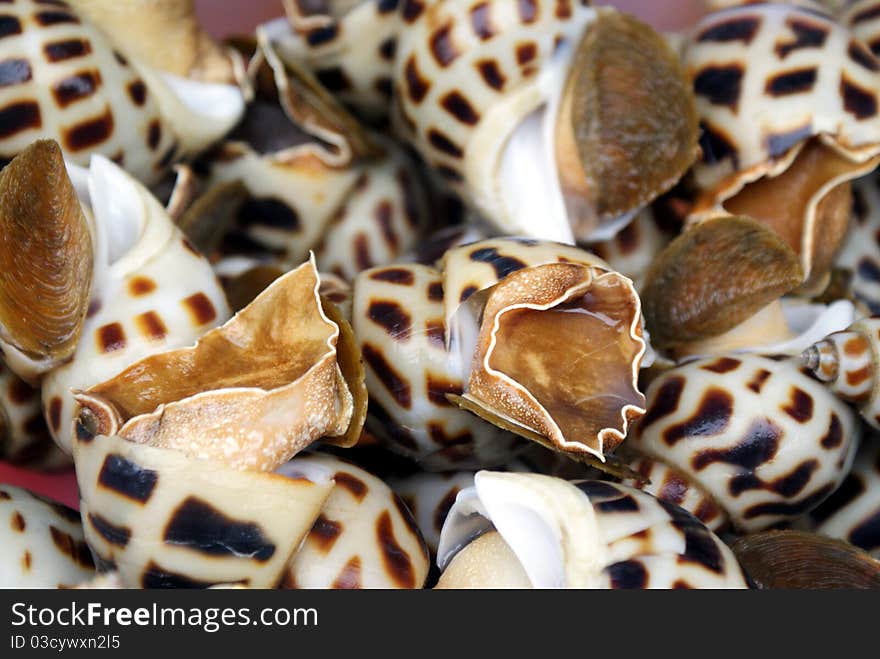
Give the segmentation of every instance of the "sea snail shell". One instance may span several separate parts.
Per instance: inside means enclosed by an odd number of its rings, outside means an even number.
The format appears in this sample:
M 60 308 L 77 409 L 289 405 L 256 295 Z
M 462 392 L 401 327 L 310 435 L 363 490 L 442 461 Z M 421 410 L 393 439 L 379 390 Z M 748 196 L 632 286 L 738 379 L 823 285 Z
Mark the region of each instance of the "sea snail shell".
M 695 181 L 702 191 L 691 216 L 691 223 L 726 213 L 749 216 L 770 226 L 800 256 L 806 292 L 820 292 L 827 283 L 828 271 L 845 233 L 849 217 L 849 180 L 875 169 L 880 151 L 880 118 L 875 91 L 880 81 L 880 63 L 865 44 L 826 14 L 789 5 L 768 3 L 735 8 L 710 14 L 694 27 L 684 48 L 683 61 L 694 86 L 702 129 L 702 160 L 693 167 Z
M 860 427 L 852 410 L 801 369 L 797 357 L 772 357 L 749 354 L 737 354 L 691 360 L 665 372 L 653 381 L 646 392 L 648 410 L 629 435 L 626 447 L 645 457 L 630 465 L 653 481 L 646 488 L 655 495 L 684 506 L 697 517 L 718 529 L 725 521 L 719 510 L 737 530 L 752 532 L 803 516 L 822 502 L 840 485 L 851 465 L 859 442 Z
M 683 509 L 626 486 L 599 481 L 569 481 L 542 475 L 481 471 L 475 475 L 475 486 L 460 492 L 443 528 L 437 562 L 443 571 L 437 588 L 509 587 L 520 588 L 747 588 L 743 573 L 732 553 L 715 535 Z
M 816 378 L 827 385 L 832 392 L 841 399 L 856 405 L 863 419 L 874 428 L 880 428 L 880 383 L 877 378 L 880 347 L 880 317 L 874 316 L 858 320 L 845 331 L 833 333 L 804 352 L 802 356 L 803 363 Z
M 95 156 L 88 172 L 71 170 L 84 207 L 92 220 L 95 255 L 95 273 L 90 288 L 84 280 L 75 283 L 88 292 L 89 308 L 76 349 L 69 362 L 53 370 L 44 377 L 42 385 L 43 399 L 50 430 L 58 443 L 69 452 L 75 415 L 71 389 L 85 389 L 115 375 L 135 362 L 149 355 L 191 344 L 206 331 L 222 323 L 230 315 L 227 302 L 210 265 L 172 222 L 161 205 L 142 185 L 106 158 Z
M 91 555 L 83 537 L 83 532 L 78 513 L 63 506 L 46 501 L 23 489 L 0 484 L 0 588 L 49 588 L 72 587 L 93 577 L 95 571 Z
M 635 383 L 646 344 L 641 334 L 639 301 L 631 281 L 610 270 L 596 257 L 574 247 L 545 242 L 504 238 L 483 241 L 447 251 L 440 269 L 403 264 L 360 273 L 354 286 L 353 325 L 367 364 L 367 383 L 372 395 L 399 427 L 429 430 L 432 411 L 426 418 L 422 399 L 414 394 L 424 381 L 426 398 L 442 409 L 450 399 L 496 425 L 559 450 L 600 461 L 621 442 L 631 421 L 643 412 L 643 398 Z M 438 449 L 410 438 L 408 449 L 421 460 Z M 602 375 L 590 377 L 586 369 L 594 368 Z M 613 322 L 595 322 L 598 313 Z
M 279 468 L 276 473 L 291 477 L 305 477 L 311 480 L 320 480 L 316 472 L 326 472 L 335 484 L 314 525 L 288 565 L 284 588 L 302 588 L 367 589 L 373 588 L 400 589 L 421 588 L 427 578 L 429 566 L 428 550 L 411 514 L 400 498 L 380 479 L 354 464 L 326 454 L 313 453 L 299 456 Z
M 860 448 L 851 471 L 838 489 L 820 506 L 811 513 L 810 518 L 814 531 L 823 535 L 843 540 L 852 544 L 880 559 L 880 442 L 876 436 L 869 436 Z
M 105 35 L 68 5 L 50 6 L 31 0 L 19 0 L 2 7 L 4 37 L 0 43 L 3 85 L 0 89 L 0 157 L 5 163 L 37 138 L 57 139 L 67 157 L 77 164 L 87 167 L 90 155 L 98 153 L 111 158 L 147 184 L 153 184 L 168 172 L 173 162 L 196 153 L 222 137 L 240 118 L 245 105 L 240 89 L 231 85 L 202 83 L 162 73 L 125 56 L 113 47 Z
M 606 9 L 593 9 L 584 1 L 560 4 L 546 0 L 524 3 L 496 0 L 475 4 L 467 0 L 404 2 L 394 70 L 396 125 L 431 167 L 502 234 L 513 234 L 568 243 L 580 240 L 608 238 L 652 199 L 673 186 L 696 157 L 697 124 L 693 103 L 677 58 L 660 36 L 631 17 Z
M 317 9 L 295 0 L 289 0 L 284 3 L 287 16 L 273 21 L 263 26 L 282 60 L 296 63 L 312 71 L 321 84 L 347 105 L 363 116 L 374 121 L 387 120 L 391 103 L 393 66 L 397 34 L 401 19 L 397 1 L 377 0 L 358 0 L 342 3 L 326 3 Z

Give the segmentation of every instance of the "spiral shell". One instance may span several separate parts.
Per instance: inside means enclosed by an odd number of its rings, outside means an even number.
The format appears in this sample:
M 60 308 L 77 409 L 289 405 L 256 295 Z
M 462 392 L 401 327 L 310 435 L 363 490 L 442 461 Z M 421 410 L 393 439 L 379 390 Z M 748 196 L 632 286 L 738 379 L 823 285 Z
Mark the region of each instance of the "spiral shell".
M 353 464 L 331 456 L 315 453 L 298 457 L 282 466 L 276 472 L 290 477 L 304 476 L 314 481 L 320 473 L 326 472 L 335 484 L 316 521 L 305 540 L 288 565 L 284 586 L 293 588 L 372 589 L 404 589 L 421 588 L 428 574 L 429 556 L 420 532 L 407 508 L 396 494 L 378 478 Z
M 243 98 L 237 88 L 225 85 L 209 85 L 163 76 L 116 51 L 103 33 L 65 4 L 50 6 L 31 0 L 19 0 L 4 6 L 0 20 L 4 26 L 0 52 L 4 85 L 0 91 L 0 158 L 6 162 L 37 138 L 55 138 L 71 161 L 87 167 L 90 155 L 97 153 L 112 158 L 145 183 L 155 183 L 167 172 L 174 161 L 205 148 L 234 126 L 243 111 Z
M 482 471 L 475 476 L 475 486 L 459 494 L 442 531 L 438 563 L 444 572 L 437 587 L 504 587 L 633 589 L 655 588 L 746 588 L 746 580 L 733 554 L 711 531 L 682 509 L 633 488 L 600 481 L 570 481 L 534 474 L 508 474 Z M 520 583 L 485 582 L 485 574 L 498 570 L 501 561 L 519 563 Z M 493 535 L 499 536 L 507 552 L 491 551 L 474 557 L 472 548 Z M 458 561 L 469 563 L 464 574 L 459 573 Z
M 686 482 L 687 489 L 695 488 L 698 496 L 688 495 L 683 486 L 667 486 L 659 480 L 650 487 L 659 495 L 678 501 L 683 505 L 698 505 L 688 511 L 709 521 L 716 516 L 711 506 L 701 509 L 700 504 L 710 501 L 723 510 L 735 528 L 746 531 L 762 530 L 805 514 L 825 500 L 841 483 L 852 463 L 861 433 L 856 417 L 848 407 L 801 370 L 798 358 L 738 354 L 692 360 L 665 372 L 652 382 L 646 393 L 648 411 L 629 435 L 627 447 L 676 471 Z
M 285 3 L 287 19 L 277 19 L 262 27 L 268 32 L 279 55 L 283 60 L 296 63 L 310 70 L 325 87 L 347 105 L 353 108 L 360 114 L 374 121 L 387 120 L 393 86 L 392 75 L 397 33 L 401 20 L 398 3 L 385 0 L 358 0 L 354 2 L 326 4 L 317 11 L 307 3 L 291 0 Z
M 446 345 L 443 279 L 440 272 L 427 266 L 402 264 L 370 269 L 360 274 L 355 281 L 352 317 L 353 327 L 364 357 L 370 402 L 367 426 L 390 449 L 416 460 L 426 469 L 445 470 L 504 464 L 522 443 L 517 438 L 456 407 L 446 399 L 445 394 L 463 392 L 464 375 Z
M 349 279 L 363 269 L 391 261 L 412 246 L 427 226 L 427 203 L 423 185 L 413 159 L 390 142 L 368 134 L 302 71 L 282 64 L 266 34 L 260 33 L 261 41 L 250 67 L 257 94 L 243 122 L 229 140 L 201 159 L 199 169 L 206 174 L 207 195 L 235 181 L 244 186 L 246 197 L 220 242 L 218 272 L 224 276 L 235 276 L 258 264 L 271 265 L 285 271 L 307 258 L 310 250 L 315 250 L 321 269 Z
M 694 166 L 694 177 L 703 192 L 694 209 L 692 223 L 725 212 L 753 217 L 776 231 L 802 259 L 805 291 L 820 292 L 827 282 L 827 273 L 847 228 L 849 200 L 848 181 L 875 168 L 880 147 L 880 116 L 876 94 L 880 64 L 865 44 L 827 15 L 788 5 L 769 4 L 735 8 L 707 16 L 694 28 L 684 50 L 684 62 L 693 83 L 703 130 L 701 141 L 703 159 Z
M 875 436 L 869 436 L 859 450 L 851 471 L 838 489 L 820 506 L 811 513 L 810 518 L 815 532 L 834 538 L 844 540 L 866 551 L 876 558 L 880 558 L 880 443 Z
M 39 389 L 32 387 L 16 375 L 0 361 L 0 459 L 32 468 L 47 470 L 70 466 L 70 458 L 57 447 L 50 435 L 43 415 Z
M 238 470 L 216 461 L 188 458 L 183 452 L 130 442 L 118 437 L 80 433 L 73 446 L 85 536 L 101 572 L 117 571 L 125 588 L 203 588 L 218 584 L 240 584 L 258 588 L 271 588 L 279 583 L 288 560 L 316 520 L 333 483 L 288 478 L 270 473 Z M 259 492 L 258 500 L 247 493 Z
M 63 449 L 70 451 L 75 411 L 71 389 L 81 390 L 110 378 L 137 361 L 149 355 L 190 344 L 206 331 L 222 323 L 229 315 L 227 303 L 210 265 L 174 225 L 158 201 L 140 184 L 116 165 L 100 156 L 94 156 L 90 171 L 70 170 L 86 210 L 93 219 L 96 262 L 93 282 L 80 282 L 80 286 L 90 291 L 89 309 L 75 353 L 69 362 L 49 373 L 42 381 L 43 402 L 50 432 Z
M 46 501 L 23 489 L 0 483 L 0 588 L 53 588 L 72 587 L 93 577 L 94 569 L 91 555 L 83 537 L 83 532 L 78 513 L 63 506 Z
M 505 429 L 581 457 L 601 460 L 621 441 L 631 420 L 641 414 L 643 398 L 635 383 L 645 344 L 641 336 L 639 303 L 630 281 L 611 271 L 595 257 L 579 249 L 553 243 L 512 239 L 492 239 L 449 250 L 442 261 L 443 272 L 424 266 L 395 266 L 362 273 L 355 282 L 353 324 L 367 363 L 367 382 L 373 396 L 399 427 L 424 428 L 425 419 L 417 389 L 425 381 L 427 399 L 444 408 L 450 400 Z M 417 379 L 401 372 L 401 364 L 421 370 L 430 364 L 428 373 Z M 594 313 L 614 321 L 600 327 L 589 322 Z M 411 451 L 420 451 L 419 443 L 406 436 L 402 439 Z M 466 445 L 474 440 L 470 432 L 451 444 Z M 597 377 L 587 376 L 585 368 L 596 368 Z M 577 364 L 577 373 L 561 367 Z M 517 340 L 523 337 L 530 339 L 527 346 Z M 401 298 L 410 291 L 413 298 Z
M 473 486 L 475 471 L 456 471 L 452 472 L 436 473 L 422 472 L 390 482 L 394 489 L 400 496 L 414 516 L 432 556 L 436 556 L 444 523 L 459 493 Z
M 395 64 L 395 117 L 398 126 L 429 165 L 500 232 L 571 243 L 577 240 L 608 238 L 638 210 L 674 184 L 696 155 L 696 119 L 675 56 L 651 29 L 611 10 L 592 10 L 585 1 L 560 4 L 544 0 L 522 4 L 498 0 L 480 3 L 435 0 L 404 3 Z M 648 155 L 661 141 L 665 148 Z

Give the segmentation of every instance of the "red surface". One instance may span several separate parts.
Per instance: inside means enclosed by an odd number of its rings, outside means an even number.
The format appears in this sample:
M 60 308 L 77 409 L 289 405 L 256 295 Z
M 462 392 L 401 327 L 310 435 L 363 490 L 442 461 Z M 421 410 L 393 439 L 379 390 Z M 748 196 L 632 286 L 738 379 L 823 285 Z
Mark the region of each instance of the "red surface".
M 196 0 L 197 11 L 207 30 L 216 37 L 250 32 L 257 24 L 283 14 L 281 0 Z M 691 24 L 704 10 L 702 0 L 680 0 L 664 2 L 653 0 L 616 0 L 608 3 L 596 2 L 596 4 L 610 4 L 650 21 L 661 29 L 677 29 Z M 36 473 L 11 466 L 0 461 L 0 482 L 23 487 L 71 506 L 78 507 L 77 488 L 74 473 L 70 471 L 51 474 Z
M 21 487 L 63 503 L 73 508 L 78 508 L 78 498 L 76 480 L 72 470 L 54 473 L 38 473 L 15 467 L 0 461 L 0 484 L 7 484 Z

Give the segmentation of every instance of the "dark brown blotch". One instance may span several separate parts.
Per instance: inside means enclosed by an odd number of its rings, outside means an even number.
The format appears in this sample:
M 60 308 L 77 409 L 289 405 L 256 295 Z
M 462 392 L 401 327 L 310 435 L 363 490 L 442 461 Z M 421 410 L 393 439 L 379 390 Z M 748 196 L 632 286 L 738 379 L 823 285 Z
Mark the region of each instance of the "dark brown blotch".
M 814 402 L 812 396 L 798 387 L 792 387 L 790 394 L 790 402 L 781 408 L 786 414 L 800 423 L 806 423 L 812 418 L 814 407 Z
M 112 323 L 100 327 L 96 332 L 97 346 L 100 353 L 107 353 L 126 348 L 127 343 L 124 329 L 120 323 Z
M 91 44 L 89 40 L 75 38 L 62 40 L 48 43 L 44 46 L 43 51 L 46 58 L 49 62 L 58 62 L 85 56 L 92 52 Z
M 323 554 L 327 554 L 331 549 L 342 532 L 342 523 L 327 518 L 324 514 L 320 514 L 309 533 L 309 538 L 318 548 Z
M 692 417 L 667 429 L 662 435 L 666 445 L 673 446 L 682 439 L 687 439 L 717 435 L 723 432 L 728 426 L 733 415 L 734 399 L 726 390 L 712 387 L 706 391 L 701 400 L 698 408 Z
M 693 81 L 693 88 L 696 95 L 703 97 L 714 105 L 728 106 L 735 114 L 737 112 L 741 91 L 741 84 L 744 73 L 742 65 L 738 64 L 728 65 L 709 65 L 697 73 Z
M 64 131 L 64 143 L 68 149 L 75 152 L 94 147 L 108 140 L 114 131 L 114 120 L 112 111 L 108 105 L 103 114 L 80 123 Z
M 275 553 L 276 547 L 265 535 L 258 524 L 234 519 L 226 515 L 207 502 L 195 497 L 188 497 L 173 513 L 170 521 L 163 532 L 163 541 L 177 547 L 181 547 L 210 556 L 229 556 L 239 558 L 251 558 L 261 562 L 268 561 Z
M 751 43 L 761 24 L 761 18 L 757 16 L 746 16 L 718 22 L 704 29 L 696 38 L 697 42 L 715 42 L 724 43 L 736 41 L 740 41 L 747 45 Z
M 408 554 L 399 544 L 394 534 L 390 513 L 386 510 L 379 516 L 376 526 L 376 537 L 379 543 L 385 568 L 392 581 L 402 588 L 416 588 L 414 568 L 411 560 Z
M 340 487 L 347 491 L 358 501 L 362 501 L 368 493 L 369 488 L 367 484 L 352 474 L 340 471 L 335 474 L 333 478 L 337 487 Z

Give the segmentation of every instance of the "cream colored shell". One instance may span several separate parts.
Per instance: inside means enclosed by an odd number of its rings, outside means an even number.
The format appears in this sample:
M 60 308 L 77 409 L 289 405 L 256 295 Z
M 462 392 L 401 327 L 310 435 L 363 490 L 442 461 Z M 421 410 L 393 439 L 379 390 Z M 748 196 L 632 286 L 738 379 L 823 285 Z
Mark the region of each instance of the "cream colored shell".
M 798 358 L 738 354 L 692 360 L 659 375 L 646 391 L 647 411 L 628 436 L 627 447 L 677 470 L 725 510 L 734 526 L 743 531 L 761 530 L 808 513 L 837 488 L 850 468 L 861 432 L 853 411 L 801 370 Z
M 880 313 L 880 188 L 878 184 L 880 180 L 875 173 L 852 182 L 853 211 L 847 236 L 835 262 L 835 266 L 849 270 L 852 277 L 850 288 L 855 301 L 863 307 L 863 311 L 871 315 Z
M 405 4 L 395 63 L 395 118 L 400 129 L 437 173 L 504 233 L 546 232 L 548 227 L 512 225 L 513 219 L 498 188 L 498 171 L 505 144 L 522 121 L 549 101 L 548 81 L 543 74 L 554 60 L 566 52 L 562 45 L 575 46 L 596 13 L 582 0 L 561 4 L 544 0 L 522 3 L 500 0 L 478 3 L 467 0 L 429 1 Z
M 448 567 L 455 554 L 471 540 L 494 526 L 521 563 L 534 588 L 589 588 L 610 589 L 679 588 L 746 588 L 745 577 L 731 551 L 709 530 L 684 510 L 633 488 L 601 481 L 568 481 L 536 474 L 507 474 L 495 472 L 479 472 L 475 478 L 475 487 L 460 493 L 442 532 L 438 561 L 442 569 Z
M 311 527 L 332 488 L 332 483 L 287 478 L 264 472 L 239 471 L 217 462 L 187 458 L 182 452 L 136 444 L 111 436 L 93 436 L 81 431 L 75 444 L 74 452 L 86 538 L 95 555 L 100 572 L 118 570 L 123 586 L 150 588 L 188 588 L 237 583 L 259 589 L 277 586 L 288 560 Z
M 42 384 L 43 405 L 50 430 L 61 447 L 70 452 L 75 408 L 71 389 L 81 390 L 109 379 L 133 363 L 149 355 L 191 344 L 206 331 L 223 323 L 229 317 L 229 310 L 223 293 L 210 265 L 172 222 L 159 202 L 138 182 L 107 160 L 95 157 L 88 175 L 88 192 L 84 204 L 94 214 L 96 262 L 90 309 L 73 360 L 46 375 Z M 85 184 L 82 173 L 72 172 L 79 189 Z
M 116 51 L 102 32 L 65 5 L 39 3 L 32 0 L 17 0 L 2 7 L 3 36 L 0 46 L 3 85 L 0 89 L 0 159 L 9 160 L 37 138 L 54 138 L 72 161 L 84 167 L 95 152 L 112 159 L 143 181 L 152 185 L 168 172 L 173 163 L 204 148 L 230 130 L 242 113 L 243 100 L 238 89 L 225 85 L 204 85 L 159 74 Z
M 399 3 L 385 0 L 364 0 L 332 4 L 323 12 L 310 12 L 299 0 L 290 0 L 285 3 L 288 15 L 262 27 L 269 33 L 280 59 L 307 67 L 325 87 L 342 101 L 370 119 L 379 120 L 387 117 L 391 102 L 393 65 L 397 33 L 400 23 Z
M 880 558 L 880 442 L 875 434 L 871 434 L 863 444 L 856 457 L 852 470 L 837 491 L 810 515 L 811 520 L 815 526 L 815 531 L 824 535 L 845 540 Z
M 505 463 L 524 442 L 454 406 L 445 397 L 445 393 L 462 393 L 467 365 L 459 363 L 447 348 L 443 306 L 444 286 L 441 274 L 431 267 L 411 263 L 370 269 L 359 274 L 355 282 L 352 315 L 353 329 L 363 351 L 370 402 L 370 413 L 366 426 L 392 450 L 417 460 L 424 469 L 445 470 L 494 466 Z
M 853 34 L 827 16 L 779 3 L 735 8 L 708 15 L 692 29 L 683 53 L 683 62 L 694 85 L 703 131 L 701 142 L 704 158 L 693 167 L 696 180 L 701 188 L 725 188 L 724 197 L 732 195 L 743 184 L 785 170 L 807 138 L 816 136 L 854 161 L 865 162 L 880 151 L 880 115 L 876 90 L 880 84 L 880 64 Z M 737 184 L 723 182 L 735 172 Z
M 294 588 L 375 589 L 410 589 L 422 587 L 428 574 L 429 556 L 420 532 L 411 514 L 396 493 L 377 477 L 351 463 L 329 455 L 315 453 L 296 457 L 275 472 L 290 477 L 305 477 L 315 481 L 320 476 L 330 477 L 334 482 L 333 490 L 323 506 L 317 520 L 301 546 L 289 563 L 284 586 Z
M 21 488 L 0 484 L 0 588 L 49 588 L 72 587 L 93 577 L 94 571 L 91 554 L 83 538 L 83 531 L 77 512 L 60 505 L 48 502 Z
M 39 390 L 32 387 L 14 373 L 0 359 L 0 459 L 34 469 L 54 469 L 71 466 L 70 457 L 62 452 L 52 440 L 43 415 Z

